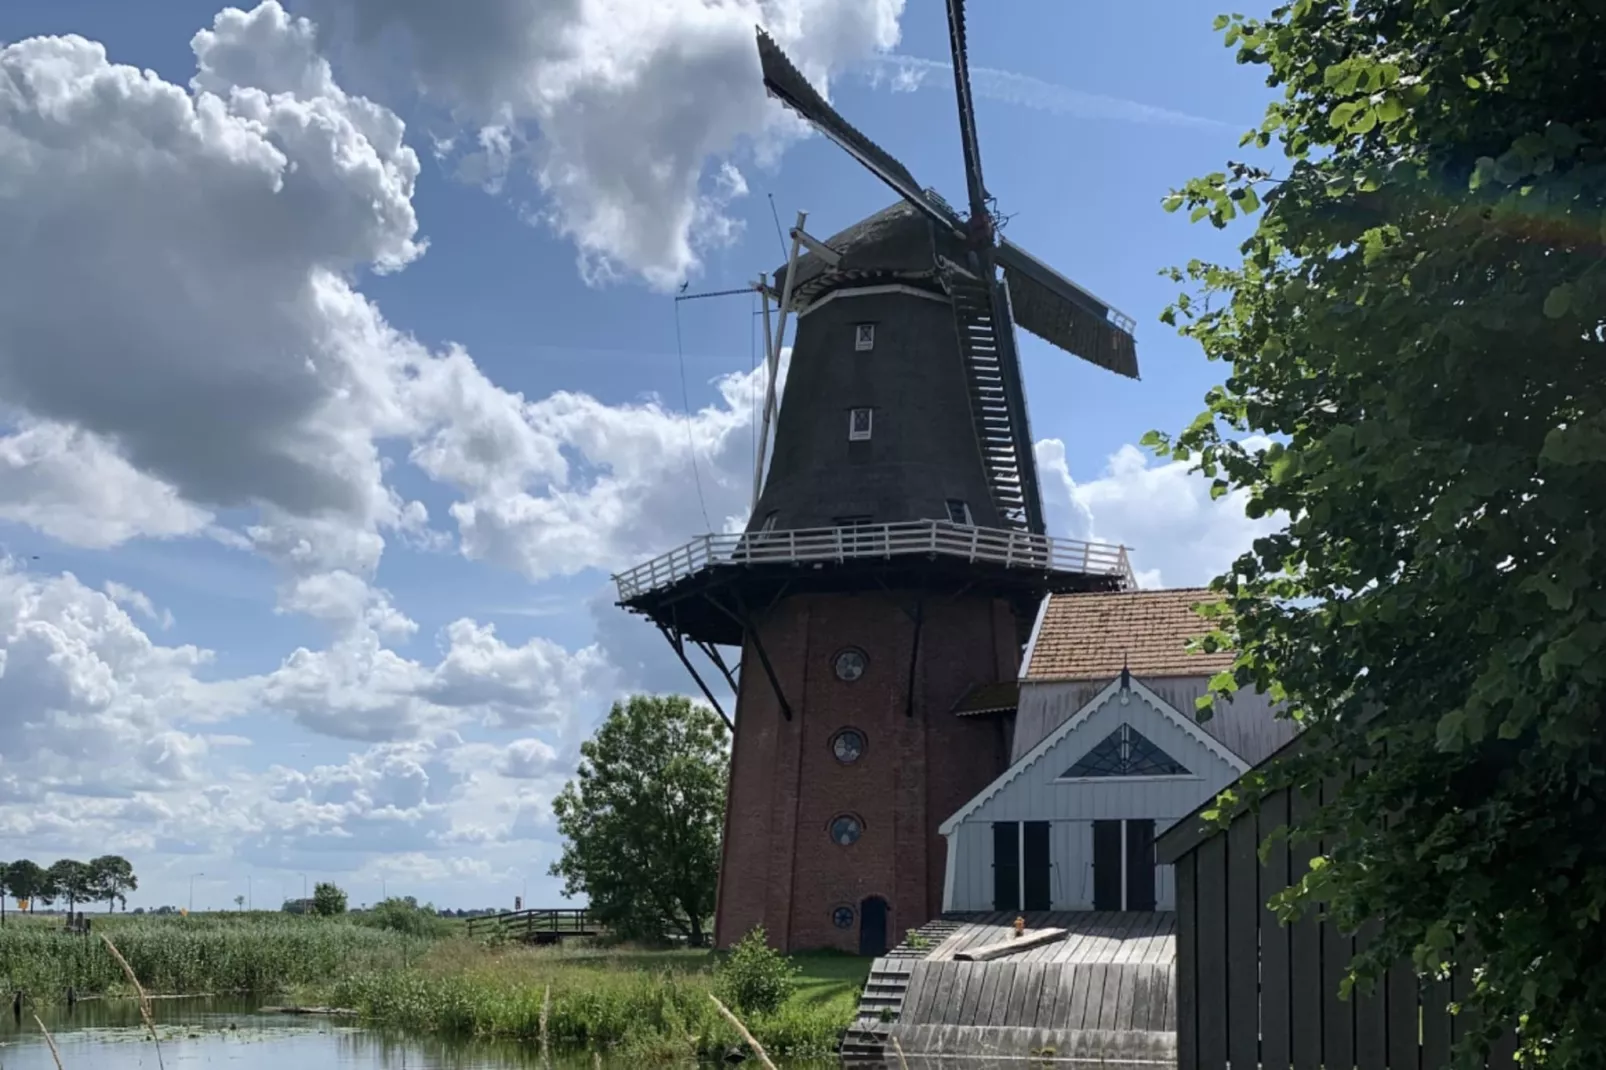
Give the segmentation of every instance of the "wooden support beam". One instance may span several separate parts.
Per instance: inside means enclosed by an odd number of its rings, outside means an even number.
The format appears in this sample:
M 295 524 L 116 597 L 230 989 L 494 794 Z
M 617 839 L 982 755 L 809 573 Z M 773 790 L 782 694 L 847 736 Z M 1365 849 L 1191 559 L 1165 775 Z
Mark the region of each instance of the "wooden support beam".
M 749 640 L 771 685 L 784 718 L 789 721 L 793 720 L 792 709 L 786 699 L 777 675 L 742 600 L 739 593 L 736 597 L 740 621 Z
M 906 693 L 906 718 L 913 716 L 915 703 L 914 698 L 923 621 L 924 598 L 916 602 L 914 616 L 914 625 Z
M 733 695 L 739 695 L 738 685 L 735 671 L 739 668 L 739 664 L 734 667 L 728 666 L 714 644 L 699 641 L 697 645 L 722 673 L 731 689 Z
M 955 952 L 953 958 L 957 961 L 989 961 L 1065 939 L 1069 932 L 1061 928 L 1047 928 L 1025 932 L 1020 936 L 1001 942 Z
M 679 633 L 660 623 L 659 629 L 713 707 L 730 730 L 734 733 L 734 724 L 690 661 L 685 651 L 683 639 Z

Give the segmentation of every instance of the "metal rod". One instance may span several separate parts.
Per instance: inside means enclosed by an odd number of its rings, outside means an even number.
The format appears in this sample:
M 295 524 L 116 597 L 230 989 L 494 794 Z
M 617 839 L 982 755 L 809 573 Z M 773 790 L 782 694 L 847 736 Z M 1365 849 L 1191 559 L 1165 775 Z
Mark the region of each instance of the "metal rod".
M 676 302 L 718 297 L 751 294 L 753 287 L 748 286 L 738 289 L 732 289 L 692 294 L 682 294 L 675 297 Z

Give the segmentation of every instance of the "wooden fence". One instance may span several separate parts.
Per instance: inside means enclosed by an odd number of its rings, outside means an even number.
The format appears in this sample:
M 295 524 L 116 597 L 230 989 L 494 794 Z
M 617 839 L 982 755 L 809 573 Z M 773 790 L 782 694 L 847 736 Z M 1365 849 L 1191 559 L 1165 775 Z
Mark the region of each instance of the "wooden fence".
M 1278 842 L 1262 865 L 1256 852 L 1273 829 L 1302 819 L 1319 801 L 1284 789 L 1264 799 L 1259 813 L 1240 813 L 1226 831 L 1204 830 L 1198 810 L 1159 839 L 1158 861 L 1176 866 L 1178 1070 L 1439 1070 L 1448 1064 L 1450 1047 L 1468 1027 L 1469 1017 L 1449 1014 L 1446 1006 L 1471 990 L 1469 969 L 1448 980 L 1419 982 L 1408 960 L 1395 965 L 1368 995 L 1356 988 L 1347 1001 L 1338 999 L 1339 984 L 1354 954 L 1365 946 L 1371 927 L 1351 936 L 1309 915 L 1285 926 L 1265 904 L 1305 872 L 1319 845 Z M 1489 1067 L 1510 1068 L 1515 1047 L 1509 1030 L 1491 1052 Z
M 602 928 L 585 908 L 536 908 L 467 918 L 466 929 L 470 936 L 483 936 L 496 931 L 509 938 L 541 943 L 555 942 L 566 936 L 595 936 L 601 934 Z

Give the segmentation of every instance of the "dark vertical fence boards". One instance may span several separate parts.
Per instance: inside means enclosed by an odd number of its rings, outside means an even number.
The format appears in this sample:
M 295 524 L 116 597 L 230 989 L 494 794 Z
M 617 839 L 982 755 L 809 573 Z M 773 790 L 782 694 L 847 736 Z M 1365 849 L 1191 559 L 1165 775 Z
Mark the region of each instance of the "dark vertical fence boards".
M 1322 1028 L 1321 925 L 1312 912 L 1306 911 L 1290 925 L 1291 967 L 1288 981 L 1292 1013 L 1292 1049 L 1294 1070 L 1318 1070 L 1322 1065 Z M 1290 851 L 1291 883 L 1296 882 L 1309 872 L 1311 862 L 1317 852 L 1315 843 L 1305 842 L 1293 846 Z M 1292 823 L 1296 825 L 1308 818 L 1318 807 L 1320 800 L 1299 792 L 1280 792 L 1288 799 Z
M 1355 1059 L 1358 1070 L 1385 1070 L 1388 1064 L 1386 982 L 1381 976 L 1372 985 L 1368 992 L 1357 986 L 1352 996 L 1355 1007 Z M 1368 922 L 1356 936 L 1356 951 L 1364 950 L 1375 937 L 1380 927 L 1377 922 Z
M 1452 1042 L 1472 1026 L 1470 1018 L 1450 1015 L 1447 1005 L 1470 992 L 1471 968 L 1462 966 L 1451 981 L 1419 981 L 1408 961 L 1396 962 L 1368 993 L 1357 986 L 1346 1001 L 1338 999 L 1338 987 L 1355 953 L 1377 936 L 1378 924 L 1370 923 L 1353 937 L 1322 921 L 1313 910 L 1285 927 L 1265 903 L 1307 873 L 1318 845 L 1277 843 L 1261 864 L 1257 848 L 1276 828 L 1302 822 L 1319 804 L 1319 799 L 1283 790 L 1263 799 L 1258 813 L 1240 814 L 1225 832 L 1204 836 L 1176 858 L 1177 933 L 1176 944 L 1178 1070 L 1362 1070 L 1446 1070 Z M 1511 1070 L 1516 1041 L 1509 1030 L 1496 1040 L 1488 1060 L 1489 1070 Z M 1337 791 L 1337 784 L 1327 784 L 1322 793 Z
M 1419 1014 L 1418 980 L 1410 962 L 1402 960 L 1389 969 L 1386 979 L 1386 997 L 1385 1016 L 1387 1036 L 1386 1064 L 1390 1070 L 1421 1070 L 1419 1063 L 1421 1055 L 1421 1024 Z
M 1197 978 L 1198 987 L 1199 1057 L 1201 1069 L 1210 1070 L 1224 1066 L 1229 1054 L 1227 1044 L 1227 955 L 1226 936 L 1227 906 L 1226 837 L 1216 834 L 1197 848 L 1197 915 L 1199 920 Z
M 1340 931 L 1336 926 L 1322 922 L 1321 927 L 1322 961 L 1321 969 L 1323 1004 L 1323 1042 L 1324 1062 L 1328 1070 L 1339 1068 L 1346 1070 L 1354 1066 L 1354 999 L 1340 1000 L 1339 987 L 1354 953 L 1353 937 Z M 1324 803 L 1336 798 L 1340 784 L 1329 779 L 1323 784 L 1322 799 Z M 1326 850 L 1329 845 L 1324 842 L 1321 849 Z
M 1197 935 L 1199 928 L 1194 919 L 1197 902 L 1196 876 L 1197 856 L 1196 851 L 1185 856 L 1173 866 L 1178 915 L 1176 942 L 1176 988 L 1178 1035 L 1178 1070 L 1199 1070 L 1198 1027 Z
M 1259 1061 L 1260 1024 L 1259 923 L 1262 900 L 1259 891 L 1256 824 L 1252 814 L 1232 822 L 1226 836 L 1227 866 L 1227 912 L 1226 917 L 1228 1029 L 1228 1054 L 1232 1067 L 1255 1067 Z
M 1292 1039 L 1291 928 L 1282 924 L 1265 902 L 1289 886 L 1290 853 L 1286 840 L 1280 839 L 1269 850 L 1260 877 L 1260 935 L 1262 984 L 1260 1013 L 1262 1025 L 1261 1054 L 1262 1070 L 1290 1070 L 1292 1063 Z M 1289 794 L 1280 791 L 1264 801 L 1257 819 L 1258 839 L 1263 843 L 1273 830 L 1288 825 Z
M 1421 1025 L 1422 1039 L 1421 1070 L 1441 1070 L 1449 1064 L 1452 1035 L 1451 1030 L 1451 1018 L 1446 1007 L 1452 998 L 1450 982 L 1433 980 L 1426 983 L 1422 988 Z

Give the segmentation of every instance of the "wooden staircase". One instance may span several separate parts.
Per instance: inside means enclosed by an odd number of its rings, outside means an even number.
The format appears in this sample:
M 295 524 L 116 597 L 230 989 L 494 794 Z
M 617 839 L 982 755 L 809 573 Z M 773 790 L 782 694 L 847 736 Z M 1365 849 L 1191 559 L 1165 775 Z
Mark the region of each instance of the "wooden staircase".
M 936 919 L 915 930 L 913 935 L 873 963 L 861 996 L 856 1019 L 844 1035 L 840 1053 L 843 1059 L 879 1061 L 884 1058 L 887 1028 L 898 1019 L 908 987 L 910 974 L 914 963 L 922 960 L 960 926 L 960 922 Z
M 987 283 L 951 266 L 944 273 L 944 282 L 951 298 L 967 381 L 974 428 L 992 495 L 1002 525 L 1024 531 L 1033 530 L 1036 492 L 1033 459 L 1021 457 L 1020 449 L 1030 449 L 1029 431 L 1024 425 L 1023 396 L 1011 338 L 1002 338 L 995 322 Z

